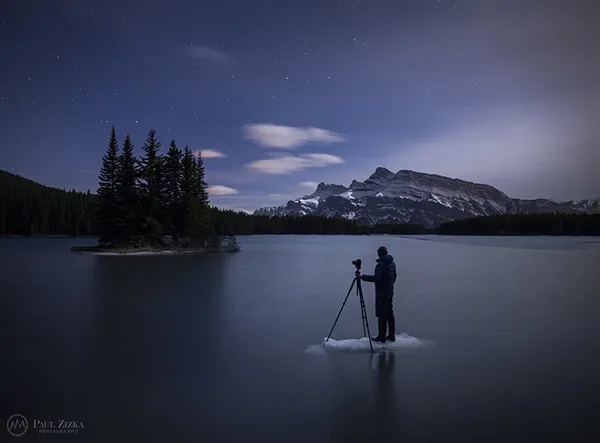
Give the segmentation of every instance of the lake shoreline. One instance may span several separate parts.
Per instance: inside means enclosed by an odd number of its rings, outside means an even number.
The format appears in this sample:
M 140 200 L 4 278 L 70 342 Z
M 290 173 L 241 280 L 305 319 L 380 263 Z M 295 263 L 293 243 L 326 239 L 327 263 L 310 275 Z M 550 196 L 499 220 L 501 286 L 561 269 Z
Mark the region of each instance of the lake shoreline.
M 106 256 L 132 256 L 155 255 L 173 255 L 196 254 L 212 252 L 218 252 L 217 248 L 155 248 L 151 247 L 127 248 L 107 248 L 99 246 L 71 246 L 71 252 L 77 254 L 99 255 Z
M 141 247 L 119 248 L 110 248 L 99 246 L 71 246 L 71 253 L 80 254 L 111 256 L 137 256 L 160 255 L 175 255 L 198 254 L 208 253 L 229 252 L 236 252 L 240 250 L 233 248 L 230 251 L 221 247 L 208 247 L 202 248 L 196 247 L 184 248 L 162 247 Z
M 32 235 L 10 234 L 11 235 L 4 234 L 0 234 L 0 238 L 96 238 L 99 236 L 93 235 L 73 235 L 59 234 L 53 235 L 55 234 L 46 235 L 36 234 Z
M 388 236 L 429 236 L 452 237 L 545 237 L 597 237 L 600 235 L 571 234 L 563 233 L 559 234 L 537 233 L 519 233 L 515 232 L 511 233 L 440 233 L 429 232 L 425 233 L 376 233 L 354 234 L 315 234 L 293 233 L 276 233 L 254 234 L 240 234 L 235 237 L 269 236 L 322 236 L 326 237 L 339 236 Z M 82 235 L 78 236 L 70 235 L 12 235 L 0 234 L 0 238 L 22 239 L 29 238 L 44 239 L 63 238 L 78 239 L 76 238 L 94 239 L 99 237 L 94 235 Z

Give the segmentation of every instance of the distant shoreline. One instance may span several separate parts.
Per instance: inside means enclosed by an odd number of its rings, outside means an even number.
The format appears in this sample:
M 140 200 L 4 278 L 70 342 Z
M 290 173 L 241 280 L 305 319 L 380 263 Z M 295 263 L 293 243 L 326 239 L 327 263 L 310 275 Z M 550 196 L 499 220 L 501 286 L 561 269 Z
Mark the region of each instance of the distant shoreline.
M 99 236 L 93 235 L 78 235 L 78 236 L 62 234 L 60 235 L 42 235 L 38 234 L 30 235 L 20 235 L 16 234 L 14 235 L 0 234 L 0 238 L 96 238 Z
M 81 254 L 87 255 L 108 256 L 138 256 L 171 255 L 200 254 L 210 252 L 210 251 L 198 249 L 199 250 L 185 250 L 181 251 L 177 250 L 158 250 L 136 249 L 131 250 L 121 251 L 97 250 L 99 251 L 83 251 L 71 250 L 71 252 Z
M 452 237 L 543 237 L 598 237 L 598 235 L 572 234 L 565 233 L 557 234 L 535 233 L 430 233 L 399 233 L 397 234 L 383 233 L 347 234 L 317 234 L 295 233 L 290 233 L 240 234 L 235 237 L 265 236 L 284 236 L 288 235 L 292 236 L 367 236 L 371 235 L 392 236 L 429 236 Z M 35 238 L 39 239 L 66 238 L 74 239 L 81 238 L 83 239 L 98 238 L 98 236 L 92 235 L 83 235 L 79 236 L 65 235 L 8 235 L 2 234 L 0 238 L 12 238 L 16 239 Z
M 213 252 L 213 249 L 207 248 L 177 248 L 155 247 L 141 247 L 119 248 L 109 248 L 95 245 L 91 246 L 74 246 L 70 248 L 72 253 L 96 255 L 115 256 L 121 256 L 160 255 L 176 255 Z

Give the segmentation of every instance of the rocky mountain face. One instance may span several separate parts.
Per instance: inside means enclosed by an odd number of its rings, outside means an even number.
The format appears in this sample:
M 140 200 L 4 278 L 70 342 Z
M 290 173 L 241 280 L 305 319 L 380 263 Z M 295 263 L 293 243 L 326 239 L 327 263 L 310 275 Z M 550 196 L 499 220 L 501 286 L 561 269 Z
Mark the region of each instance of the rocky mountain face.
M 417 223 L 429 228 L 437 226 L 443 222 L 475 216 L 513 213 L 554 212 L 577 212 L 600 213 L 600 198 L 579 201 L 559 202 L 545 199 L 527 200 L 511 198 L 492 186 L 436 175 L 404 170 L 394 173 L 385 168 L 379 167 L 364 183 L 353 180 L 350 186 L 320 183 L 314 193 L 289 202 L 285 205 L 255 210 L 255 215 L 317 215 L 329 217 L 338 217 L 355 220 L 358 224 L 374 225 L 384 223 Z

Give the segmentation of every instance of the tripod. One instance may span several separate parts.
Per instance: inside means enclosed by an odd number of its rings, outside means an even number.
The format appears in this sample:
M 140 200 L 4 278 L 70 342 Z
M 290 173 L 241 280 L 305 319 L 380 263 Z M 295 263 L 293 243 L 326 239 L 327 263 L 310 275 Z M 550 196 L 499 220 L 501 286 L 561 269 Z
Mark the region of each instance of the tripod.
M 373 354 L 373 348 L 369 328 L 367 314 L 362 290 L 361 281 L 359 278 L 354 278 L 349 290 L 344 300 L 340 310 L 328 335 L 325 341 L 329 340 L 330 337 L 336 325 L 345 305 L 354 285 L 356 284 L 356 292 L 359 297 L 361 310 L 363 329 L 364 334 L 369 340 L 370 350 Z M 357 270 L 361 269 L 357 265 Z

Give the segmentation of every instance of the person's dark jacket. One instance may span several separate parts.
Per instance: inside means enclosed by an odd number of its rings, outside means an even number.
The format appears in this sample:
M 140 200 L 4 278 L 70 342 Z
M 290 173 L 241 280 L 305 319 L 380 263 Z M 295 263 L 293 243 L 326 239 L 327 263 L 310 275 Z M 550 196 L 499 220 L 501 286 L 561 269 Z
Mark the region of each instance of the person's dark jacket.
M 375 297 L 392 297 L 394 292 L 394 286 L 397 276 L 395 264 L 391 255 L 387 254 L 377 259 L 375 269 L 373 275 L 361 275 L 361 280 L 375 283 Z

